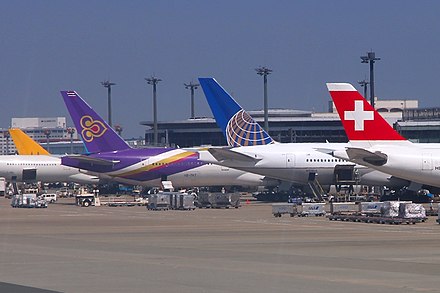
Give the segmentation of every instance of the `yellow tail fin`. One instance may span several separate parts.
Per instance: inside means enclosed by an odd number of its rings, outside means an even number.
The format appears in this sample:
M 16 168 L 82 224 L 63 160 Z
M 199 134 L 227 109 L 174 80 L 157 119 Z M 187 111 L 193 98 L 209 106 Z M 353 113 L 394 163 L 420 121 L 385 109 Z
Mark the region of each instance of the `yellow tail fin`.
M 20 129 L 16 128 L 10 128 L 9 132 L 13 140 L 19 155 L 50 155 L 48 151 L 46 150 L 40 145 L 32 139 Z

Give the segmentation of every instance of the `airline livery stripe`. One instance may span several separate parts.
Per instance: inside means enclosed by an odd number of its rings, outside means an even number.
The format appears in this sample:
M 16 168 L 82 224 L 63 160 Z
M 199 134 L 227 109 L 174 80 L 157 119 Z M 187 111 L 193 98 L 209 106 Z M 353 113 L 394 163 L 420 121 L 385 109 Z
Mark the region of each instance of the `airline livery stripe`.
M 185 159 L 190 157 L 197 156 L 197 154 L 192 152 L 184 152 L 164 159 L 153 163 L 155 164 L 150 164 L 146 166 L 144 166 L 135 170 L 115 175 L 117 176 L 124 177 L 138 174 L 144 172 L 156 170 L 165 167 L 165 166 L 170 164 L 179 162 Z

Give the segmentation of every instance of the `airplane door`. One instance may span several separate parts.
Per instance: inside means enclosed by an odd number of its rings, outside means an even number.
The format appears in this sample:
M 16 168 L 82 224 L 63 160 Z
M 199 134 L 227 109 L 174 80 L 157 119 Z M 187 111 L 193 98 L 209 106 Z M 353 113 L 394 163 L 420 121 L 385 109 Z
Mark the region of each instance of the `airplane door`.
M 286 168 L 293 168 L 295 165 L 295 155 L 293 154 L 288 153 L 287 155 L 286 153 Z
M 428 153 L 430 154 L 422 154 L 422 170 L 427 170 L 425 171 L 431 170 L 433 169 L 432 162 L 432 154 Z
M 37 170 L 35 169 L 23 169 L 22 176 L 22 180 L 26 182 L 27 181 L 35 181 L 36 179 L 37 174 Z

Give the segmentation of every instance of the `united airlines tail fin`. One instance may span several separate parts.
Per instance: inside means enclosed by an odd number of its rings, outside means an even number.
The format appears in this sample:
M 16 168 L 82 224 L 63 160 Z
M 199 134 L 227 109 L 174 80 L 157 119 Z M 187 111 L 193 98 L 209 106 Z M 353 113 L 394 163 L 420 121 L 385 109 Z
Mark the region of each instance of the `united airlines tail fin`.
M 276 143 L 263 128 L 245 111 L 242 108 L 217 82 L 214 78 L 198 78 L 207 100 L 218 126 L 220 127 L 226 139 L 229 146 L 241 146 L 264 145 Z
M 10 128 L 9 131 L 11 137 L 15 145 L 18 155 L 50 155 L 50 153 L 39 144 L 36 142 L 20 129 L 16 128 Z
M 371 145 L 388 141 L 394 142 L 399 141 L 407 141 L 395 130 L 391 126 L 366 100 L 350 83 L 327 83 L 327 86 L 336 108 L 346 133 L 349 139 L 352 144 L 371 146 Z
M 77 130 L 89 153 L 106 152 L 126 149 L 130 148 L 128 144 L 90 107 L 75 91 L 61 91 L 65 103 Z

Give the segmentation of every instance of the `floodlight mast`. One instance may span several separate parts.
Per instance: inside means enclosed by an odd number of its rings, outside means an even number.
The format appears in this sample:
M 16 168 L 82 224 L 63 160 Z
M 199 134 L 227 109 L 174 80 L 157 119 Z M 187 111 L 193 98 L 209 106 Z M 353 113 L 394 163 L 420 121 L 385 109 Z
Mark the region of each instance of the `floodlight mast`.
M 268 106 L 267 87 L 267 75 L 271 74 L 274 71 L 264 66 L 263 67 L 259 67 L 255 69 L 258 75 L 263 76 L 264 80 L 264 128 L 269 134 L 268 115 Z
M 367 98 L 367 91 L 369 82 L 368 81 L 364 79 L 365 80 L 358 81 L 358 84 L 362 87 L 364 88 L 364 98 Z
M 196 88 L 197 90 L 200 85 L 201 84 L 193 83 L 192 81 L 188 84 L 184 83 L 185 89 L 190 89 L 191 95 L 191 118 L 195 118 L 195 114 L 194 97 L 194 91 Z
M 46 136 L 46 144 L 47 152 L 51 153 L 50 152 L 50 138 L 51 130 L 49 129 L 44 129 L 44 133 Z
M 66 130 L 67 132 L 70 136 L 70 154 L 73 154 L 74 153 L 73 148 L 73 136 L 76 131 L 77 130 L 73 127 L 68 127 Z
M 153 117 L 154 123 L 153 127 L 154 133 L 154 140 L 153 142 L 156 147 L 158 144 L 158 134 L 157 115 L 157 108 L 156 89 L 156 85 L 162 80 L 154 76 L 149 77 L 151 78 L 146 78 L 144 79 L 148 82 L 147 83 L 153 86 Z
M 111 99 L 111 87 L 114 85 L 116 85 L 116 83 L 111 82 L 108 80 L 101 82 L 102 85 L 106 88 L 107 88 L 108 108 L 108 123 L 111 128 L 112 126 L 112 116 Z
M 372 52 L 367 52 L 367 56 L 361 56 L 360 58 L 362 59 L 361 63 L 369 63 L 370 65 L 370 83 L 369 81 L 370 87 L 370 103 L 373 108 L 375 107 L 374 94 L 374 65 L 375 61 L 380 60 L 382 59 L 376 57 L 375 54 L 375 52 L 371 51 Z

